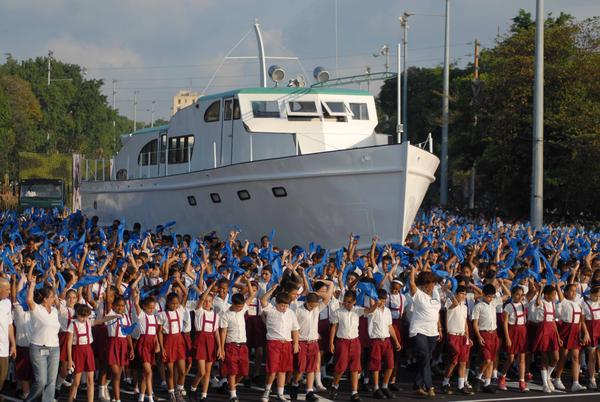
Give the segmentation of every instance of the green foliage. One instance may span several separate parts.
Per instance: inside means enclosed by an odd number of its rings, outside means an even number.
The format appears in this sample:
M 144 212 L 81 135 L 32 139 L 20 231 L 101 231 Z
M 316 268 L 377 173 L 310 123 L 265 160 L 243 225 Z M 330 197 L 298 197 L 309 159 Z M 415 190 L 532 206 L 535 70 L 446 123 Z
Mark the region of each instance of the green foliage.
M 514 216 L 528 217 L 530 192 L 535 34 L 535 25 L 528 13 L 522 11 L 514 19 L 510 31 L 498 40 L 494 47 L 483 51 L 480 62 L 480 90 L 478 98 L 474 97 L 472 67 L 451 70 L 450 108 L 451 112 L 449 140 L 450 200 L 455 206 L 465 205 L 463 189 L 467 171 L 475 164 L 477 168 L 476 203 L 481 207 L 500 209 Z M 545 83 L 544 160 L 545 174 L 544 193 L 546 210 L 563 214 L 582 213 L 600 217 L 600 69 L 600 18 L 577 22 L 569 15 L 562 13 L 557 18 L 549 17 L 546 21 L 545 44 Z M 409 138 L 413 143 L 423 141 L 430 131 L 439 142 L 440 134 L 442 71 L 438 67 L 430 69 L 409 69 L 409 105 L 408 114 Z M 396 125 L 395 80 L 390 80 L 384 85 L 378 99 L 383 119 L 379 129 L 392 134 Z M 434 150 L 439 153 L 437 142 Z

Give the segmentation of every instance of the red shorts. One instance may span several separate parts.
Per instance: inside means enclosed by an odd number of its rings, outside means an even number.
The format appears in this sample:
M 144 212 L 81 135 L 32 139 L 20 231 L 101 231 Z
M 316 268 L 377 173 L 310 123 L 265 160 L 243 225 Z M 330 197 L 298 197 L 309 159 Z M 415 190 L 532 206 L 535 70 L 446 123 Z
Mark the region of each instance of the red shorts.
M 15 374 L 16 380 L 21 381 L 33 381 L 34 379 L 33 370 L 31 364 L 29 351 L 29 347 L 23 347 L 17 346 L 16 349 Z
M 72 345 L 72 353 L 73 363 L 75 368 L 74 373 L 93 372 L 96 370 L 93 350 L 90 344 L 84 345 Z
M 136 347 L 137 357 L 141 363 L 149 363 L 154 366 L 155 360 L 157 339 L 156 335 L 141 335 L 137 342 Z
M 309 373 L 318 371 L 319 345 L 318 341 L 299 341 L 299 352 L 294 355 L 294 367 L 296 372 L 301 373 Z
M 361 372 L 361 344 L 358 338 L 350 339 L 346 339 L 336 338 L 334 360 L 335 362 L 334 373 L 344 373 L 347 369 L 353 372 Z
M 60 356 L 60 361 L 62 362 L 66 362 L 68 361 L 67 348 L 67 340 L 68 332 L 64 332 L 60 331 L 58 335 L 59 336 Z
M 559 350 L 558 336 L 555 325 L 556 325 L 554 321 L 550 322 L 545 321 L 537 324 L 537 328 L 536 333 L 532 347 L 530 350 L 533 352 L 553 352 Z
M 362 348 L 369 348 L 370 346 L 370 338 L 368 332 L 368 318 L 362 315 L 359 319 L 359 335 L 360 343 Z
M 580 341 L 580 323 L 574 324 L 561 322 L 557 324 L 558 326 L 559 334 L 563 343 L 562 349 L 572 350 L 581 348 Z
M 498 352 L 500 344 L 498 336 L 496 331 L 480 331 L 480 334 L 483 339 L 485 344 L 480 348 L 481 353 L 483 360 L 490 361 L 494 361 Z
M 328 351 L 329 349 L 330 326 L 330 322 L 329 319 L 322 319 L 324 320 L 319 320 L 318 325 L 318 332 L 320 337 L 319 344 L 319 349 L 322 351 Z
M 384 339 L 370 339 L 371 349 L 369 357 L 369 365 L 368 367 L 370 371 L 380 371 L 382 368 L 382 363 L 385 363 L 386 369 L 392 369 L 394 366 L 394 352 L 390 338 Z
M 468 363 L 470 353 L 471 345 L 466 342 L 470 339 L 465 335 L 456 335 L 448 334 L 446 340 L 447 338 L 447 346 L 450 360 L 451 364 L 464 363 Z
M 222 366 L 222 376 L 226 377 L 231 376 L 247 376 L 249 371 L 248 349 L 245 344 L 227 343 L 225 345 L 225 359 Z
M 108 355 L 107 362 L 109 366 L 116 365 L 121 367 L 125 367 L 129 365 L 128 350 L 128 345 L 127 338 L 113 337 L 108 337 Z
M 268 374 L 282 372 L 291 372 L 293 369 L 293 353 L 292 342 L 288 341 L 274 340 L 267 340 L 267 350 L 266 373 Z
M 216 361 L 217 353 L 217 349 L 215 337 L 215 332 L 205 332 L 201 331 L 196 333 L 194 341 L 194 359 L 197 360 L 212 362 Z
M 514 355 L 520 354 L 528 352 L 528 342 L 527 325 L 512 325 L 508 324 L 508 331 L 511 342 L 511 347 L 507 350 L 509 354 Z
M 92 346 L 96 360 L 96 364 L 99 366 L 103 366 L 107 364 L 108 337 L 108 328 L 104 325 L 97 325 L 92 327 L 93 341 Z
M 266 343 L 266 326 L 262 316 L 260 315 L 251 316 L 246 314 L 245 319 L 246 324 L 247 344 L 248 348 L 257 348 L 264 347 Z
M 186 350 L 184 337 L 180 332 L 175 334 L 163 334 L 163 346 L 166 353 L 166 358 L 162 358 L 164 363 L 173 363 L 182 360 L 186 360 Z

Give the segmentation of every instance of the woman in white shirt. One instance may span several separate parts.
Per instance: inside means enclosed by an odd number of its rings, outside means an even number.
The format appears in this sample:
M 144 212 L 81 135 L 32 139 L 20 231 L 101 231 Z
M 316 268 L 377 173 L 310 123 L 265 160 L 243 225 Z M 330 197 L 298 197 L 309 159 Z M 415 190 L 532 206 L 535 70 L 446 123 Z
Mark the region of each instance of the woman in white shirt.
M 436 283 L 436 278 L 434 274 L 430 272 L 420 272 L 417 280 L 419 287 L 415 281 L 415 268 L 410 270 L 410 294 L 412 298 L 412 305 L 413 309 L 410 324 L 409 336 L 412 340 L 414 348 L 414 354 L 417 360 L 417 368 L 415 376 L 415 383 L 418 387 L 417 392 L 420 395 L 435 396 L 432 380 L 431 367 L 431 358 L 437 342 L 441 333 L 441 326 L 439 313 L 441 308 L 441 302 L 434 294 L 434 290 Z
M 45 286 L 38 290 L 37 302 L 34 299 L 35 279 L 30 272 L 27 300 L 30 312 L 29 332 L 30 338 L 30 355 L 35 381 L 25 402 L 35 401 L 41 396 L 43 402 L 52 402 L 54 398 L 56 380 L 58 372 L 60 355 L 59 338 L 60 323 L 58 317 L 58 312 L 55 306 L 56 293 L 53 288 Z

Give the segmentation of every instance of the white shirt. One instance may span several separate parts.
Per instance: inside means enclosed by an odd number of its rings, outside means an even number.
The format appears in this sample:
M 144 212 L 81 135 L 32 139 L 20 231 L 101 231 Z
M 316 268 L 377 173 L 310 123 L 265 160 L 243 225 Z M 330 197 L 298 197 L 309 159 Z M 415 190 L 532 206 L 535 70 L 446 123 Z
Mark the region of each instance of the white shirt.
M 219 314 L 221 314 L 229 310 L 229 308 L 231 304 L 225 300 L 221 299 L 218 295 L 214 299 L 213 303 L 213 307 L 215 311 Z
M 58 333 L 60 329 L 60 325 L 58 317 L 58 310 L 52 305 L 50 314 L 43 305 L 36 305 L 34 309 L 30 311 L 29 333 L 30 337 L 30 343 L 37 346 L 54 347 L 59 347 L 59 342 Z
M 261 311 L 260 302 L 259 298 L 257 297 L 256 296 L 248 306 L 248 316 L 254 316 L 259 315 Z
M 61 331 L 66 332 L 69 325 L 71 321 L 75 316 L 74 309 L 71 307 L 67 307 L 65 301 L 61 299 L 59 310 L 59 320 L 61 327 Z
M 446 320 L 447 330 L 448 334 L 457 335 L 466 335 L 465 330 L 468 317 L 468 308 L 465 302 L 461 302 L 456 306 L 450 309 L 451 303 L 448 299 L 447 306 Z
M 190 311 L 187 307 L 182 306 L 184 311 L 182 330 L 183 333 L 190 333 L 192 329 L 192 325 Z
M 158 323 L 162 326 L 162 332 L 165 334 L 175 334 L 183 332 L 183 321 L 185 317 L 185 312 L 184 307 L 180 306 L 174 311 L 170 311 L 166 310 L 161 312 L 157 315 L 157 319 Z
M 114 319 L 105 323 L 107 328 L 108 336 L 109 337 L 125 338 L 127 336 L 123 334 L 122 329 L 123 326 L 131 326 L 131 321 L 128 315 L 124 314 L 120 315 L 111 310 L 107 315 L 109 316 L 114 315 L 120 316 L 120 318 Z
M 380 339 L 389 338 L 390 336 L 389 326 L 392 325 L 392 315 L 390 309 L 386 307 L 381 308 L 377 308 L 371 313 L 367 315 L 368 321 L 368 330 L 369 338 L 374 339 Z
M 20 347 L 28 347 L 30 342 L 27 330 L 29 324 L 30 318 L 29 312 L 25 312 L 20 304 L 21 303 L 14 303 L 13 307 L 13 315 L 15 331 L 15 337 L 16 345 Z
M 482 299 L 475 306 L 472 315 L 472 320 L 478 320 L 479 331 L 493 331 L 497 330 L 497 316 L 496 314 L 498 302 L 498 298 L 493 298 L 490 303 L 488 303 Z
M 503 310 L 507 315 L 509 325 L 525 325 L 526 321 L 526 312 L 524 303 L 520 302 L 521 303 L 507 303 Z
M 318 326 L 320 311 L 327 309 L 327 306 L 321 303 L 310 312 L 304 305 L 301 305 L 295 309 L 296 318 L 299 325 L 299 341 L 315 341 L 319 339 Z
M 267 332 L 266 336 L 267 340 L 279 340 L 292 341 L 292 331 L 298 331 L 300 327 L 295 314 L 290 308 L 287 308 L 285 312 L 281 312 L 270 303 L 265 307 L 263 309 L 263 313 L 266 318 L 266 328 Z
M 9 298 L 5 298 L 7 299 L 0 300 L 0 357 L 8 357 L 10 352 L 9 333 L 9 326 L 13 323 L 12 312 L 12 304 Z
M 82 322 L 77 319 L 73 319 L 66 331 L 73 334 L 72 339 L 72 345 L 87 345 L 93 343 L 92 328 L 92 324 L 89 318 Z
M 322 320 L 326 320 L 330 319 L 331 314 L 340 307 L 340 303 L 335 297 L 331 297 L 329 302 L 327 306 L 320 310 L 319 319 Z
M 194 325 L 197 332 L 214 332 L 218 329 L 219 325 L 219 315 L 213 310 L 208 311 L 202 308 L 195 309 Z
M 594 302 L 590 300 L 586 300 L 588 301 L 584 301 L 582 305 L 584 314 L 586 320 L 591 321 L 592 319 L 596 320 L 600 320 L 600 300 Z M 593 318 L 592 316 L 593 313 Z
M 404 310 L 406 302 L 406 298 L 401 293 L 395 294 L 390 293 L 387 302 L 387 306 L 390 310 L 392 315 L 392 319 L 396 320 L 402 317 Z
M 350 310 L 348 310 L 342 306 L 332 314 L 330 319 L 331 324 L 338 324 L 336 335 L 337 338 L 346 339 L 354 339 L 358 337 L 359 333 L 359 318 L 364 315 L 365 309 L 361 307 L 354 307 Z
M 559 320 L 564 323 L 572 323 L 577 324 L 581 322 L 582 310 L 580 303 L 574 300 L 563 299 L 563 301 L 558 304 L 557 309 L 557 315 Z
M 220 315 L 220 319 L 219 328 L 227 328 L 225 343 L 246 343 L 246 328 L 244 315 L 248 308 L 245 303 L 244 306 L 240 311 L 236 312 L 228 310 L 221 314 Z
M 422 334 L 426 336 L 439 336 L 438 328 L 439 312 L 441 308 L 441 303 L 439 299 L 429 296 L 424 292 L 417 288 L 417 290 L 412 297 L 412 317 L 410 322 L 409 337 L 413 337 L 418 334 Z
M 531 301 L 530 316 L 532 317 L 532 321 L 538 323 L 545 321 L 548 322 L 555 322 L 555 306 L 554 302 L 549 302 L 543 299 L 542 298 L 540 306 L 537 305 L 535 300 Z
M 156 316 L 153 314 L 146 314 L 143 310 L 137 315 L 136 319 L 140 330 L 140 334 L 147 335 L 157 335 L 157 326 L 159 325 Z

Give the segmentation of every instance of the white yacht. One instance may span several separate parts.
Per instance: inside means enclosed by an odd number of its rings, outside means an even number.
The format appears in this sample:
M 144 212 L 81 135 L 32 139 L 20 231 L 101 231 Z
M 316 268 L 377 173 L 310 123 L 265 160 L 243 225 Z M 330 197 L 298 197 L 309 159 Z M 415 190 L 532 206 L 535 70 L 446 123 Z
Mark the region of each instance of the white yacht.
M 103 224 L 124 216 L 128 227 L 136 222 L 149 229 L 169 221 L 176 221 L 175 232 L 197 235 L 213 230 L 223 235 L 235 225 L 243 229 L 245 238 L 255 240 L 275 229 L 277 243 L 286 246 L 298 244 L 306 247 L 312 240 L 326 247 L 337 247 L 346 241 L 350 233 L 361 234 L 360 247 L 366 247 L 374 234 L 386 242 L 403 242 L 437 168 L 440 160 L 431 152 L 408 143 L 390 143 L 388 135 L 374 133 L 378 122 L 374 97 L 366 91 L 325 87 L 266 87 L 265 61 L 259 41 L 261 87 L 240 89 L 201 97 L 192 105 L 177 112 L 167 125 L 145 129 L 121 136 L 122 147 L 111 163 L 109 177 L 84 180 L 81 184 L 81 206 L 84 213 L 98 216 Z

